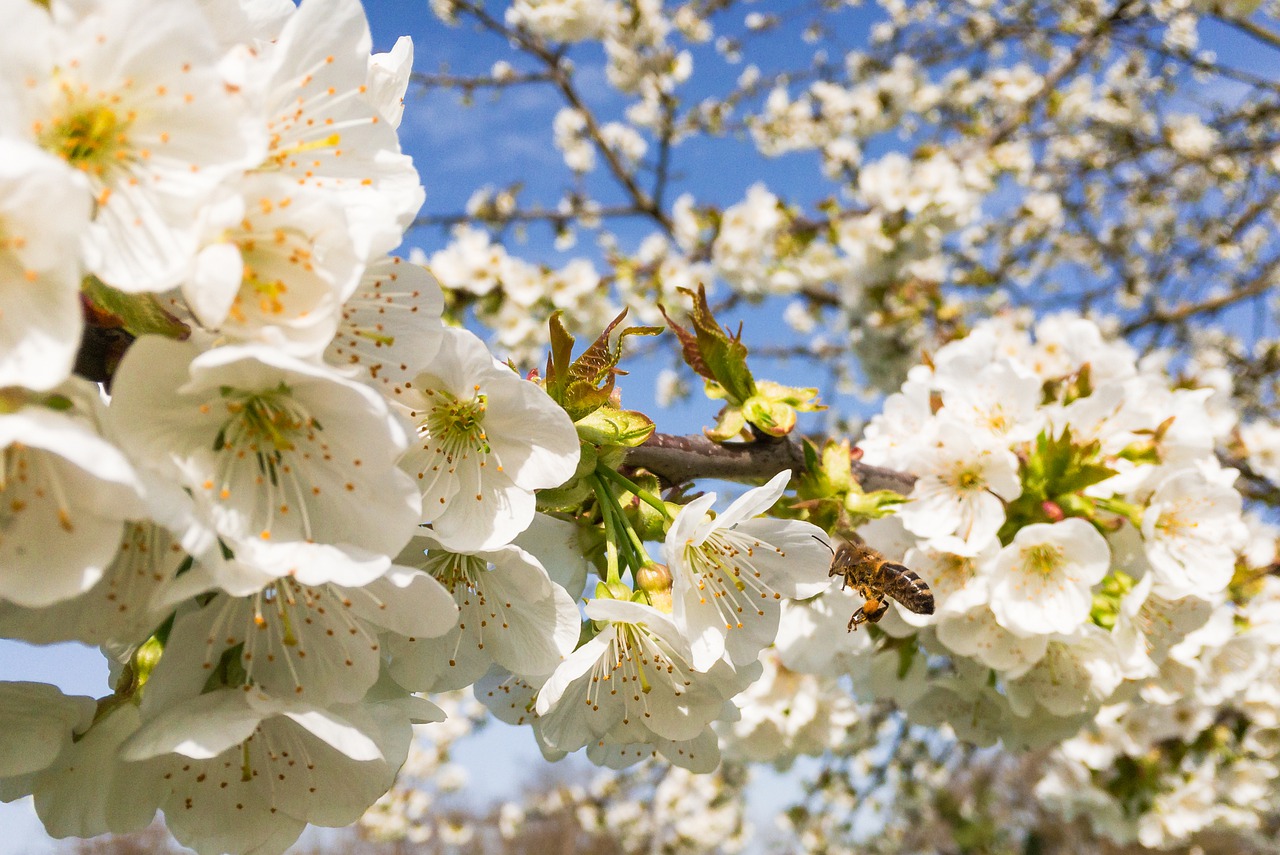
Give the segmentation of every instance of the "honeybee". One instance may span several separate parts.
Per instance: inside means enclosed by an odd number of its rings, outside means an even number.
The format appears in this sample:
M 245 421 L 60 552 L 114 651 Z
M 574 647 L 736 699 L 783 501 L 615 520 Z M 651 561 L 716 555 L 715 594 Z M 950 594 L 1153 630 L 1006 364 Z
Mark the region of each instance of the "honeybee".
M 934 612 L 934 597 L 928 586 L 915 572 L 900 564 L 893 562 L 855 536 L 854 540 L 844 541 L 834 553 L 829 576 L 843 576 L 842 589 L 852 586 L 865 601 L 853 614 L 848 625 L 848 631 L 853 631 L 861 622 L 877 623 L 889 607 L 887 598 L 891 597 L 913 613 L 930 614 Z

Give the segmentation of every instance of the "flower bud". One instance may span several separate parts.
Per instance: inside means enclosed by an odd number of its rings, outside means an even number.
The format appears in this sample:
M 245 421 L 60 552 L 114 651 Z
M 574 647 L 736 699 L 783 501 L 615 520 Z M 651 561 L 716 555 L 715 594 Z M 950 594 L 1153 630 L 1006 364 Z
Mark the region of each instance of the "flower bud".
M 673 607 L 671 591 L 673 582 L 669 569 L 666 565 L 655 563 L 649 563 L 638 569 L 635 575 L 638 589 L 646 596 L 650 605 L 665 613 L 671 613 Z

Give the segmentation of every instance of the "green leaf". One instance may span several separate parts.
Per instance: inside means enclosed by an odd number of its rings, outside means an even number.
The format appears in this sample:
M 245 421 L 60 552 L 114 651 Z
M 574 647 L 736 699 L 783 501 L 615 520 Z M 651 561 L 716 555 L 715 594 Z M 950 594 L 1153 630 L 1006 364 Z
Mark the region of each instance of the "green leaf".
M 843 509 L 859 524 L 863 521 L 882 518 L 896 512 L 897 508 L 908 501 L 902 494 L 888 490 L 880 490 L 868 493 L 850 491 L 845 497 Z
M 549 322 L 551 343 L 551 353 L 548 358 L 546 384 L 547 393 L 561 405 L 575 422 L 608 403 L 613 393 L 616 377 L 626 373 L 616 367 L 621 358 L 623 340 L 630 335 L 655 335 L 662 332 L 661 327 L 627 327 L 620 332 L 616 343 L 611 346 L 610 339 L 614 330 L 628 314 L 625 310 L 608 324 L 599 336 L 576 360 L 570 361 L 574 340 L 563 325 L 559 312 L 553 314 Z
M 82 283 L 82 293 L 89 303 L 90 323 L 102 327 L 122 329 L 135 337 L 150 334 L 160 335 L 170 339 L 185 340 L 190 334 L 190 327 L 167 311 L 155 295 L 147 293 L 125 293 L 107 285 L 94 276 L 87 276 Z
M 704 434 L 710 439 L 717 442 L 725 442 L 738 436 L 746 426 L 746 418 L 741 408 L 736 406 L 725 406 L 717 416 L 717 423 L 712 429 L 704 429 Z
M 724 388 L 728 401 L 739 406 L 756 393 L 755 382 L 746 363 L 747 348 L 740 340 L 741 330 L 735 335 L 731 335 L 717 323 L 708 305 L 704 288 L 700 286 L 697 292 L 681 290 L 693 297 L 694 307 L 689 319 L 693 327 L 692 332 L 673 322 L 663 309 L 664 317 L 681 342 L 684 359 L 700 376 L 714 381 Z
M 546 374 L 547 390 L 551 394 L 563 391 L 563 386 L 567 383 L 573 345 L 575 340 L 565 327 L 561 319 L 562 311 L 556 311 L 549 319 L 549 336 L 551 348 L 548 358 Z
M 655 423 L 643 414 L 635 411 L 617 409 L 607 405 L 602 405 L 574 423 L 581 440 L 596 446 L 611 446 L 634 447 L 643 443 L 655 431 Z
M 1054 483 L 1055 493 L 1073 493 L 1106 480 L 1118 474 L 1117 470 L 1111 468 L 1100 463 L 1080 463 L 1074 468 L 1067 471 Z
M 790 405 L 782 402 L 769 400 L 760 396 L 751 396 L 741 409 L 746 419 L 766 434 L 776 437 L 785 436 L 794 429 L 796 422 L 796 409 Z

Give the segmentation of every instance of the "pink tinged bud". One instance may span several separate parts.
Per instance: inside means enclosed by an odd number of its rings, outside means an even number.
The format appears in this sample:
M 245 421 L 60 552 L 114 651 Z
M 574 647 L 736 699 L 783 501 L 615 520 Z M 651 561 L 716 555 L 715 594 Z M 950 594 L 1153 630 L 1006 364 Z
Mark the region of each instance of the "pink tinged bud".
M 1046 517 L 1052 522 L 1061 522 L 1066 516 L 1060 505 L 1050 500 L 1046 500 L 1041 503 L 1041 508 Z

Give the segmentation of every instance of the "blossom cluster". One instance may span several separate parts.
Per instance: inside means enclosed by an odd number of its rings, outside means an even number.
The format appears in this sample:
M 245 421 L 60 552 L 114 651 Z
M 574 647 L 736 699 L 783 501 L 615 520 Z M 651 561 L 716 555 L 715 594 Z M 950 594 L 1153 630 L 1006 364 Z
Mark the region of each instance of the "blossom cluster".
M 1211 69 L 1196 43 L 1202 4 L 1171 2 L 1058 4 L 1051 27 L 1027 28 L 1001 3 L 887 2 L 867 45 L 793 75 L 746 66 L 726 95 L 686 104 L 697 45 L 737 64 L 743 43 L 780 25 L 767 9 L 742 16 L 743 41 L 731 35 L 734 9 L 613 0 L 516 0 L 499 16 L 468 0 L 432 0 L 436 15 L 453 24 L 469 14 L 543 68 L 494 63 L 486 85 L 552 81 L 566 100 L 547 128 L 574 186 L 555 206 L 522 208 L 518 187 L 477 189 L 443 249 L 393 257 L 424 196 L 397 136 L 413 56 L 407 39 L 376 55 L 357 0 L 18 1 L 0 36 L 0 421 L 6 425 L 0 635 L 40 644 L 71 640 L 100 645 L 112 663 L 112 695 L 70 698 L 41 683 L 0 683 L 0 720 L 16 737 L 0 754 L 0 799 L 30 796 L 51 834 L 87 836 L 144 827 L 160 809 L 179 840 L 201 851 L 282 851 L 308 823 L 336 827 L 361 817 L 374 835 L 466 844 L 469 826 L 427 816 L 437 800 L 391 782 L 411 751 L 413 724 L 440 721 L 437 753 L 407 771 L 444 793 L 459 783 L 445 751 L 475 716 L 474 707 L 421 695 L 469 690 L 500 719 L 528 726 L 546 758 L 576 753 L 616 770 L 656 756 L 676 766 L 651 791 L 657 834 L 606 783 L 502 816 L 503 835 L 562 808 L 638 851 L 742 843 L 741 813 L 706 776 L 726 758 L 788 766 L 799 754 L 855 753 L 886 736 L 877 717 L 892 700 L 912 722 L 1014 750 L 1068 740 L 1035 779 L 1039 807 L 1068 819 L 1087 813 L 1104 837 L 1162 847 L 1213 825 L 1249 829 L 1275 800 L 1274 600 L 1263 526 L 1243 514 L 1236 468 L 1253 484 L 1278 481 L 1280 445 L 1264 392 L 1238 425 L 1239 381 L 1263 389 L 1279 348 L 1248 355 L 1207 335 L 1186 363 L 1137 353 L 1079 316 L 987 321 L 959 337 L 993 286 L 1061 276 L 1068 262 L 1115 274 L 1124 286 L 1106 300 L 1182 337 L 1180 321 L 1257 294 L 1267 285 L 1275 146 L 1245 109 L 1225 122 L 1164 94 L 1182 68 Z M 712 326 L 705 296 L 717 286 L 750 303 L 790 301 L 780 318 L 807 337 L 791 353 L 860 355 L 865 386 L 896 389 L 859 444 L 864 461 L 912 476 L 904 497 L 788 492 L 791 472 L 748 474 L 755 487 L 727 504 L 625 463 L 655 424 L 620 405 L 619 312 L 676 328 L 688 363 L 727 404 L 712 437 L 787 440 L 797 412 L 818 409 L 817 391 L 716 374 L 747 348 Z M 761 156 L 815 151 L 832 193 L 808 210 L 769 181 L 728 193 L 723 207 L 670 188 L 679 142 L 729 134 Z M 852 516 L 869 543 L 928 582 L 937 606 L 929 616 L 894 608 L 876 625 L 846 631 L 856 601 L 827 576 L 835 542 Z M 511 254 L 498 236 L 541 218 L 562 251 L 595 230 L 601 257 L 535 265 Z M 1239 275 L 1201 306 L 1167 307 L 1153 291 L 1213 267 Z M 598 40 L 615 100 L 575 97 L 575 44 Z M 1159 41 L 1168 61 L 1105 60 L 1112 27 Z M 576 362 L 564 323 L 604 333 Z M 453 321 L 488 325 L 505 362 Z M 653 231 L 610 232 L 611 216 L 648 218 Z M 956 40 L 935 50 L 931 19 L 955 23 Z M 600 176 L 621 188 L 621 205 L 593 198 Z M 818 463 L 796 483 L 832 487 Z M 949 342 L 908 371 L 930 336 Z M 837 524 L 809 510 L 843 500 Z M 1247 3 L 1212 4 L 1217 15 L 1248 14 Z M 854 376 L 843 357 L 826 366 L 837 380 Z M 1008 64 L 984 65 L 1024 38 Z M 626 103 L 612 118 L 587 105 Z M 700 339 L 716 358 L 689 358 Z M 691 313 L 695 335 L 669 319 Z M 687 376 L 660 375 L 669 393 Z
M 1275 578 L 1265 572 L 1276 560 L 1276 528 L 1249 519 L 1250 541 L 1241 558 L 1250 569 L 1231 584 L 1229 597 L 1202 625 L 1171 646 L 1157 672 L 1144 679 L 1128 681 L 1079 733 L 1046 750 L 1031 751 L 979 748 L 955 741 L 953 732 L 899 725 L 877 742 L 893 746 L 888 755 L 864 742 L 847 752 L 814 781 L 805 810 L 787 811 L 790 834 L 815 844 L 847 836 L 853 806 L 869 798 L 883 803 L 882 826 L 859 842 L 868 852 L 932 851 L 960 837 L 990 852 L 1022 851 L 1029 841 L 1041 841 L 1045 852 L 1118 851 L 1184 851 L 1265 852 L 1274 848 L 1269 822 L 1280 802 L 1280 784 L 1275 769 L 1277 721 Z
M 443 293 L 426 269 L 391 256 L 424 199 L 417 173 L 396 135 L 414 53 L 407 39 L 376 55 L 360 3 L 114 2 L 9 4 L 0 52 L 0 196 L 0 373 L 4 379 L 4 567 L 0 574 L 0 634 L 40 644 L 72 640 L 101 645 L 111 661 L 114 693 L 95 701 L 34 683 L 0 683 L 0 721 L 12 735 L 0 762 L 0 792 L 6 800 L 28 794 L 51 835 L 84 837 L 145 827 L 160 809 L 177 839 L 204 852 L 281 851 L 309 824 L 348 825 L 389 788 L 405 757 L 414 723 L 438 721 L 445 713 L 413 692 L 432 682 L 446 644 L 472 674 L 470 644 L 485 649 L 481 609 L 518 600 L 522 611 L 502 628 L 550 620 L 542 643 L 491 642 L 472 681 L 494 660 L 528 673 L 548 673 L 577 642 L 579 618 L 572 599 L 531 553 L 511 543 L 534 523 L 534 491 L 558 485 L 575 473 L 580 445 L 569 416 L 540 388 L 495 359 L 477 337 L 442 324 Z
M 429 847 L 433 842 L 441 850 L 480 845 L 496 837 L 512 845 L 529 845 L 550 838 L 575 851 L 586 851 L 607 841 L 617 851 L 636 855 L 657 852 L 667 855 L 694 855 L 711 851 L 734 853 L 745 850 L 755 830 L 747 819 L 742 790 L 748 778 L 741 767 L 723 766 L 709 775 L 662 763 L 644 763 L 622 770 L 597 770 L 583 781 L 529 780 L 520 797 L 510 798 L 482 814 L 474 805 L 445 805 L 436 793 L 453 792 L 465 793 L 466 777 L 455 763 L 439 761 L 453 743 L 453 739 L 438 740 L 439 728 L 433 726 L 428 737 L 412 745 L 401 781 L 362 819 L 361 832 L 377 840 L 405 841 Z
M 1209 829 L 1247 834 L 1262 833 L 1262 816 L 1280 806 L 1280 781 L 1276 780 L 1277 738 L 1280 733 L 1280 690 L 1272 676 L 1280 657 L 1275 614 L 1280 588 L 1274 576 L 1256 580 L 1259 588 L 1241 608 L 1219 610 L 1201 627 L 1171 647 L 1159 671 L 1101 710 L 1089 729 L 1056 748 L 1035 788 L 1036 799 L 1068 821 L 1082 815 L 1097 835 L 1120 844 L 1138 843 L 1154 850 L 1181 844 Z
M 1106 704 L 1115 702 L 1165 668 L 1172 651 L 1222 606 L 1248 536 L 1234 471 L 1221 466 L 1213 453 L 1218 434 L 1206 404 L 1213 389 L 1171 388 L 1160 369 L 1139 361 L 1126 344 L 1108 340 L 1090 320 L 1053 315 L 1028 330 L 1009 319 L 994 319 L 932 355 L 870 421 L 860 445 L 866 462 L 911 472 L 915 484 L 896 513 L 862 528 L 867 541 L 927 580 L 936 602 L 932 615 L 891 608 L 879 642 L 866 641 L 853 664 L 829 654 L 818 660 L 804 648 L 828 647 L 833 593 L 801 607 L 778 648 L 816 674 L 852 669 L 873 696 L 893 697 L 917 723 L 949 725 L 963 740 L 1039 746 L 1073 734 Z
M 618 769 L 657 755 L 691 771 L 710 772 L 721 762 L 719 739 L 711 725 L 724 717 L 727 703 L 760 677 L 759 656 L 776 639 L 784 601 L 813 596 L 827 587 L 828 540 L 822 530 L 806 522 L 758 517 L 780 499 L 792 474 L 785 470 L 764 486 L 748 491 L 718 514 L 712 511 L 717 495 L 709 492 L 686 504 L 669 521 L 662 554 L 665 564 L 648 564 L 633 571 L 632 586 L 611 569 L 582 608 L 589 622 L 584 641 L 547 675 L 529 674 L 500 661 L 475 685 L 478 697 L 501 721 L 531 726 L 544 755 L 553 759 L 584 748 L 592 762 Z
M 376 56 L 359 3 L 135 3 L 21 4 L 0 58 L 0 145 L 5 146 L 4 311 L 6 562 L 0 578 L 0 632 L 37 644 L 73 640 L 101 645 L 113 664 L 113 695 L 71 698 L 42 683 L 1 684 L 3 724 L 21 736 L 0 762 L 0 791 L 7 800 L 29 794 L 51 835 L 86 836 L 144 828 L 160 809 L 177 839 L 201 851 L 282 851 L 307 824 L 348 825 L 389 788 L 408 751 L 412 724 L 439 721 L 446 713 L 418 694 L 489 685 L 486 700 L 534 717 L 534 729 L 549 756 L 585 749 L 595 762 L 618 767 L 657 752 L 704 773 L 720 761 L 713 721 L 759 673 L 758 654 L 775 639 L 783 597 L 809 597 L 827 586 L 825 533 L 804 521 L 755 519 L 778 501 L 790 478 L 785 471 L 715 515 L 711 493 L 665 514 L 667 574 L 651 561 L 609 562 L 605 584 L 578 610 L 589 567 L 579 524 L 539 513 L 537 494 L 573 479 L 624 478 L 594 457 L 584 462 L 569 399 L 499 363 L 475 334 L 443 324 L 444 293 L 427 269 L 392 256 L 424 195 L 396 134 L 413 54 L 407 39 Z M 598 278 L 585 262 L 562 271 L 561 307 L 580 308 Z M 487 272 L 458 254 L 434 259 L 442 274 L 482 293 Z M 602 509 L 612 557 L 627 523 L 612 491 L 613 510 Z M 551 506 L 582 509 L 582 495 Z

